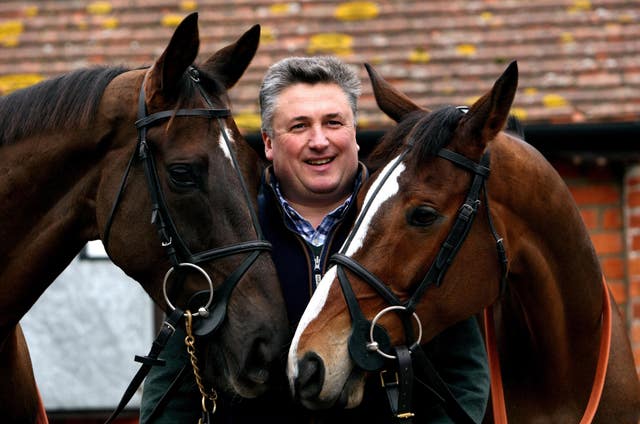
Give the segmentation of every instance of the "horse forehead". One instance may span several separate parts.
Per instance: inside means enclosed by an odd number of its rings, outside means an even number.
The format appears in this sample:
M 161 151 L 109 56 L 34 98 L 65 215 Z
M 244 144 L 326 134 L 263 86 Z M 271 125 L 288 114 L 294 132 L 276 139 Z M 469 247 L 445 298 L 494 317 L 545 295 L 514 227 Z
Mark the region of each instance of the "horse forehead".
M 235 166 L 230 148 L 237 152 L 236 147 L 237 143 L 234 133 L 224 120 L 219 120 L 217 125 L 213 128 L 213 123 L 205 124 L 205 128 L 196 129 L 195 124 L 200 125 L 199 123 L 205 120 L 201 117 L 176 117 L 175 120 L 181 120 L 179 127 L 177 121 L 167 124 L 174 127 L 168 141 L 179 137 L 185 142 L 177 143 L 166 143 L 164 148 L 179 157 L 190 154 L 199 155 L 205 155 L 211 158 L 224 158 L 233 168 Z M 218 163 L 220 163 L 218 159 L 214 159 Z
M 348 246 L 343 246 L 343 251 L 346 247 L 345 255 L 352 256 L 363 246 L 365 238 L 369 231 L 373 218 L 378 212 L 384 203 L 399 192 L 399 181 L 406 168 L 401 156 L 397 156 L 383 168 L 371 185 L 365 197 L 362 208 L 356 222 L 360 222 Z

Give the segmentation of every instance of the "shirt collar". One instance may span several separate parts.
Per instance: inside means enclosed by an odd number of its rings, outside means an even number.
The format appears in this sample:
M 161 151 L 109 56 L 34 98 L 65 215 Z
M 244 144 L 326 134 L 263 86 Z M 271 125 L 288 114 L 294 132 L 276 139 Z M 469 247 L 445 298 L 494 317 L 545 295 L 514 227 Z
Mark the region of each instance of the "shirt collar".
M 320 225 L 316 229 L 290 205 L 281 193 L 280 186 L 275 174 L 271 173 L 270 184 L 276 194 L 276 197 L 281 205 L 285 213 L 285 218 L 288 227 L 299 234 L 308 242 L 315 246 L 319 246 L 324 245 L 327 237 L 338 222 L 342 219 L 359 188 L 362 182 L 363 166 L 360 166 L 354 184 L 353 190 L 350 196 L 340 205 L 324 217 Z

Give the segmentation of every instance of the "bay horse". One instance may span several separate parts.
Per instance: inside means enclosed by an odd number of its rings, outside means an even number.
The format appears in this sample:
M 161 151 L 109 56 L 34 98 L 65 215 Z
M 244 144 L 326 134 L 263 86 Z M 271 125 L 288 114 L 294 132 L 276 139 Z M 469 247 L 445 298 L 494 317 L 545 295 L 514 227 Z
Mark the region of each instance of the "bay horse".
M 250 399 L 268 390 L 272 365 L 282 356 L 288 324 L 277 275 L 255 216 L 255 204 L 262 160 L 241 135 L 231 115 L 227 90 L 234 86 L 252 60 L 259 44 L 260 28 L 258 24 L 196 66 L 199 43 L 197 14 L 188 15 L 177 27 L 165 50 L 150 67 L 129 70 L 123 67 L 86 68 L 51 79 L 0 99 L 0 197 L 2 204 L 0 211 L 0 334 L 0 416 L 5 423 L 45 422 L 28 354 L 18 321 L 89 240 L 101 239 L 111 260 L 139 284 L 167 314 L 191 307 L 196 334 L 207 335 L 197 343 L 203 382 L 216 388 Z M 204 302 L 189 307 L 188 300 L 197 292 L 204 291 Z
M 483 96 L 469 108 L 449 106 L 432 111 L 420 107 L 367 66 L 379 108 L 398 123 L 386 133 L 368 160 L 373 173 L 358 197 L 359 214 L 351 234 L 316 290 L 298 326 L 290 348 L 287 371 L 292 390 L 305 406 L 312 408 L 334 405 L 354 407 L 362 400 L 364 376 L 381 362 L 401 357 L 390 348 L 409 340 L 411 356 L 421 341 L 427 341 L 451 325 L 485 311 L 494 408 L 489 408 L 484 422 L 541 423 L 637 423 L 640 416 L 640 386 L 624 322 L 609 292 L 595 251 L 576 204 L 561 177 L 538 151 L 521 139 L 503 130 L 517 89 L 518 71 L 514 61 Z

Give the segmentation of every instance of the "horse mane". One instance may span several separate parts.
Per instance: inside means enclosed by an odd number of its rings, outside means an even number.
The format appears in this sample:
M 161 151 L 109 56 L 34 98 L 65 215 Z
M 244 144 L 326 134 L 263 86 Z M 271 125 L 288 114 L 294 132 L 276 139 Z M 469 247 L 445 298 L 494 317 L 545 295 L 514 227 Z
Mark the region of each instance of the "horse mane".
M 523 125 L 520 119 L 513 115 L 509 115 L 505 128 L 505 132 L 509 133 L 519 138 L 524 141 L 525 139 L 525 134 Z
M 420 162 L 430 156 L 434 156 L 438 151 L 449 143 L 460 120 L 464 115 L 459 108 L 451 106 L 446 106 L 433 112 L 419 111 L 411 112 L 394 128 L 384 134 L 375 148 L 365 160 L 368 168 L 373 172 L 386 164 L 389 159 L 398 155 L 403 148 L 407 147 L 416 148 L 418 152 L 414 155 Z M 504 131 L 525 141 L 524 129 L 520 120 L 515 115 L 509 115 Z
M 97 111 L 103 93 L 107 85 L 117 76 L 129 69 L 122 67 L 95 67 L 82 69 L 65 74 L 15 92 L 5 97 L 0 99 L 0 127 L 2 131 L 0 135 L 0 145 L 5 145 L 36 134 L 54 130 L 66 129 L 79 126 L 88 126 Z
M 407 147 L 417 150 L 413 155 L 420 161 L 430 156 L 434 156 L 440 149 L 449 143 L 460 119 L 464 116 L 460 110 L 452 106 L 446 106 L 433 112 L 415 111 L 410 113 L 391 130 L 382 137 L 378 145 L 369 156 L 366 164 L 372 172 L 386 164 L 391 157 L 395 157 L 403 149 Z

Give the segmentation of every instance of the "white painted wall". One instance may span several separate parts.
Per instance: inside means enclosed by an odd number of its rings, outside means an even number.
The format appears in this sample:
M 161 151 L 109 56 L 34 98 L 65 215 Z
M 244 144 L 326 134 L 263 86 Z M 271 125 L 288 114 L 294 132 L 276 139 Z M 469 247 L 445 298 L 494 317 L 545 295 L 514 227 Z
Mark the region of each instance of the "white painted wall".
M 128 277 L 108 259 L 90 260 L 77 257 L 49 288 L 23 319 L 21 323 L 29 346 L 37 382 L 47 410 L 111 410 L 116 406 L 130 380 L 136 372 L 140 364 L 133 360 L 135 354 L 147 355 L 155 334 L 153 319 L 154 307 L 152 301 L 137 283 Z M 140 400 L 140 390 L 128 407 L 138 407 Z

